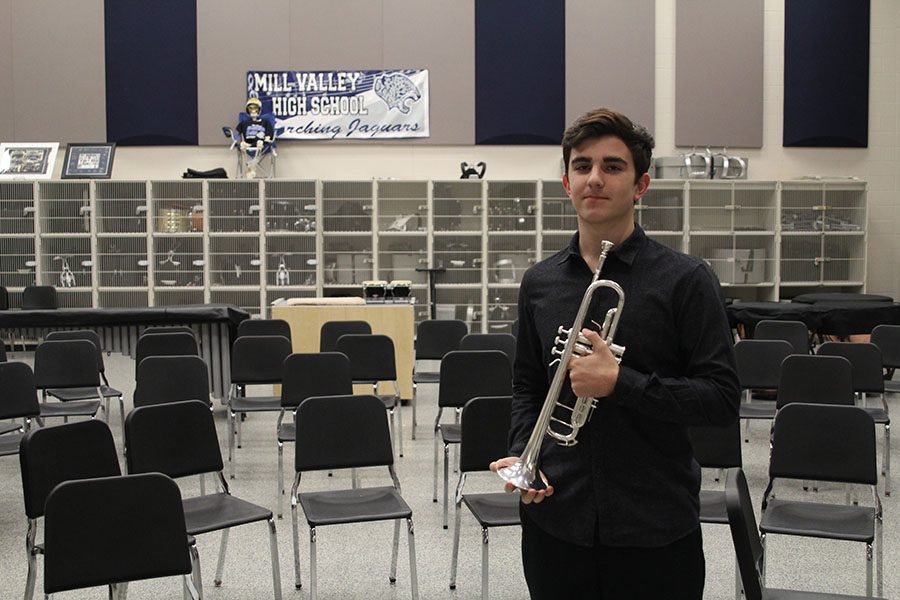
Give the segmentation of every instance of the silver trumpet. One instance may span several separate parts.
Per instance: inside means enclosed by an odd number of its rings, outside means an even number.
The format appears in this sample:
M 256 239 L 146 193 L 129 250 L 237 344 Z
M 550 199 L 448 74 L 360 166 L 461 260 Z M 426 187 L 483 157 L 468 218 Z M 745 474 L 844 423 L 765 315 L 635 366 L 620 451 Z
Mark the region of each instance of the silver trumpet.
M 499 477 L 523 490 L 534 489 L 540 490 L 546 487 L 539 474 L 540 453 L 545 435 L 552 437 L 561 445 L 570 446 L 577 443 L 576 437 L 580 428 L 589 420 L 597 402 L 596 398 L 579 396 L 571 407 L 558 401 L 567 372 L 568 363 L 574 353 L 584 357 L 592 351 L 589 341 L 579 333 L 583 327 L 592 298 L 597 289 L 604 287 L 613 289 L 619 296 L 617 306 L 607 311 L 599 334 L 610 349 L 617 361 L 621 361 L 625 348 L 612 342 L 624 304 L 624 290 L 614 281 L 599 278 L 607 255 L 614 244 L 603 240 L 597 268 L 591 283 L 585 292 L 573 325 L 569 330 L 560 325 L 551 354 L 560 357 L 549 363 L 558 365 L 536 423 L 523 452 L 516 463 L 498 470 Z M 571 413 L 568 421 L 552 416 L 558 405 Z M 553 429 L 554 423 L 564 430 L 560 431 Z

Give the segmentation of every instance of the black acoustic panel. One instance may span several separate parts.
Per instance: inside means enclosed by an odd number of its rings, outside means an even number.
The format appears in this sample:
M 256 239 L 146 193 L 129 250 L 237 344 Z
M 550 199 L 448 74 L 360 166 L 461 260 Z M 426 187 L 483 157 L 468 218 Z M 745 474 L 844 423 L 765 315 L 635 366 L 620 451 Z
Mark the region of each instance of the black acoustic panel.
M 104 4 L 105 34 L 107 139 L 122 145 L 194 145 L 198 144 L 197 45 L 197 19 L 196 0 L 106 0 Z
M 475 2 L 475 135 L 477 144 L 559 144 L 565 127 L 565 0 L 550 0 L 524 5 L 518 0 L 492 0 Z
M 783 145 L 801 147 L 868 147 L 870 0 L 785 0 L 784 110 Z

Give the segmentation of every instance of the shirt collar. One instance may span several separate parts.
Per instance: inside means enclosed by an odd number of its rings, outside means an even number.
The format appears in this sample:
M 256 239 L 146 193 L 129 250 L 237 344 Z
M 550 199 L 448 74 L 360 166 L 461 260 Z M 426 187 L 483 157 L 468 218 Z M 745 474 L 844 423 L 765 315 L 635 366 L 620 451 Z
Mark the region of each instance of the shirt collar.
M 647 237 L 641 226 L 636 223 L 633 233 L 621 244 L 614 247 L 610 253 L 625 264 L 631 266 L 640 250 L 647 241 Z M 581 258 L 579 244 L 579 234 L 577 230 L 570 241 L 566 252 L 559 261 L 559 265 L 568 260 L 576 258 Z

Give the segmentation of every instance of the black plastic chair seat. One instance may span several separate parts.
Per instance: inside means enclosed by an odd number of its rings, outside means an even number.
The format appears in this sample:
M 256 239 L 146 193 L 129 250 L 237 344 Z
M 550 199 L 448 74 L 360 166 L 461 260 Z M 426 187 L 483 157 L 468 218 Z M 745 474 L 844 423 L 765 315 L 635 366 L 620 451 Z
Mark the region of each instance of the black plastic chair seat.
M 436 384 L 440 382 L 440 372 L 414 372 L 412 382 L 418 384 Z
M 774 419 L 776 411 L 776 407 L 774 402 L 770 403 L 741 403 L 739 406 L 739 419 Z
M 12 432 L 18 431 L 21 427 L 21 425 L 14 423 L 4 423 L 0 425 L 0 436 Z
M 394 487 L 374 487 L 345 490 L 303 493 L 297 495 L 308 522 L 313 527 L 326 525 L 411 518 L 412 511 Z
M 95 415 L 100 406 L 101 400 L 78 400 L 66 402 L 52 402 L 40 404 L 40 417 L 66 417 L 91 416 Z
M 97 388 L 89 387 L 83 388 L 70 388 L 48 389 L 47 394 L 64 402 L 84 400 L 92 399 L 97 397 Z M 102 384 L 99 388 L 103 398 L 123 397 L 123 393 L 111 387 Z
M 460 424 L 452 423 L 440 425 L 441 436 L 444 444 L 458 444 L 461 442 L 462 434 L 462 428 Z
M 0 457 L 15 455 L 19 453 L 19 449 L 20 441 L 24 434 L 12 434 L 0 436 Z
M 725 499 L 725 492 L 716 490 L 700 490 L 700 523 L 720 524 L 727 525 L 729 521 L 726 508 Z
M 284 422 L 278 427 L 277 438 L 279 442 L 296 442 L 296 428 L 294 422 Z
M 518 493 L 495 492 L 491 493 L 464 494 L 462 500 L 482 527 L 499 527 L 516 525 L 520 524 L 519 505 L 521 497 Z
M 272 519 L 272 512 L 267 509 L 227 494 L 215 494 L 183 499 L 183 503 L 187 533 L 191 535 L 197 535 L 245 524 Z
M 882 407 L 863 407 L 866 412 L 872 417 L 873 421 L 877 424 L 890 424 L 890 418 L 888 412 Z
M 253 397 L 232 397 L 229 402 L 231 411 L 235 413 L 256 412 L 268 412 L 281 410 L 281 396 L 255 396 Z
M 776 500 L 770 500 L 763 515 L 760 525 L 760 531 L 764 533 L 795 535 L 871 543 L 875 535 L 875 513 L 873 508 L 849 505 L 840 505 Z

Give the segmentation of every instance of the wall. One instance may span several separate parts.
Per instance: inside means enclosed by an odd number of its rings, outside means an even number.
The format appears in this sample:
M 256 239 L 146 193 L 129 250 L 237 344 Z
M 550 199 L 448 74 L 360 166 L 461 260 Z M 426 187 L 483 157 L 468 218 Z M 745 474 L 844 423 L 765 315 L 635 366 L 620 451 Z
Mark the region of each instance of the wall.
M 861 149 L 827 149 L 787 148 L 781 147 L 784 13 L 783 0 L 765 0 L 765 24 L 763 148 L 739 151 L 750 159 L 750 176 L 755 179 L 790 179 L 806 175 L 854 176 L 869 182 L 869 258 L 867 288 L 869 292 L 889 294 L 900 300 L 900 235 L 896 234 L 900 219 L 900 202 L 896 199 L 900 181 L 900 3 L 895 0 L 872 0 L 869 148 Z M 560 155 L 558 148 L 541 146 L 434 146 L 403 144 L 349 144 L 284 143 L 279 146 L 278 173 L 280 177 L 318 179 L 365 179 L 381 176 L 400 179 L 457 179 L 460 161 L 486 161 L 488 179 L 523 179 L 554 178 L 560 175 Z M 118 148 L 115 163 L 116 179 L 178 179 L 185 168 L 206 169 L 223 166 L 233 174 L 235 162 L 223 136 L 221 145 L 186 148 Z M 656 0 L 656 77 L 654 127 L 658 157 L 684 151 L 674 145 L 675 46 L 675 0 Z M 0 16 L 10 5 L 0 0 Z M 835 73 L 835 85 L 840 85 L 840 73 Z M 4 71 L 0 57 L 0 80 Z

